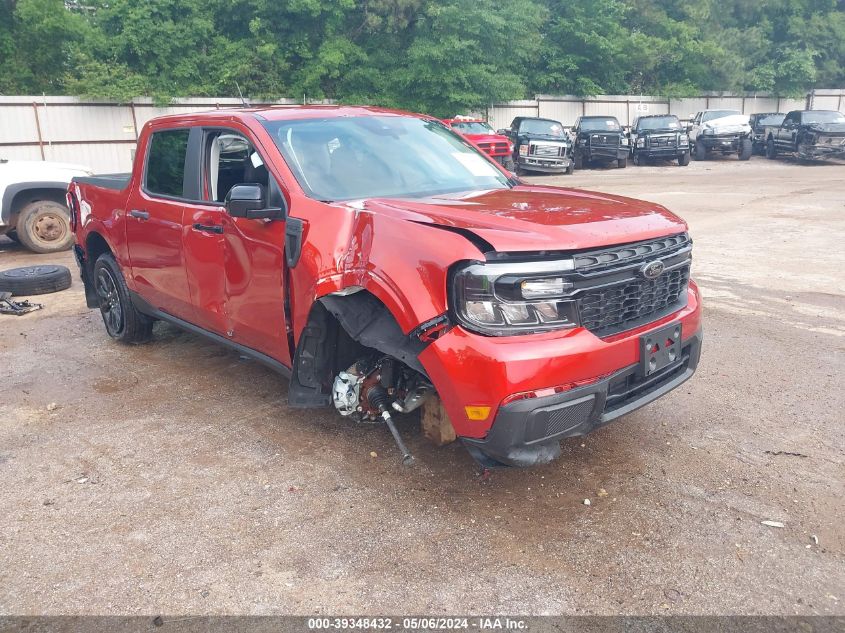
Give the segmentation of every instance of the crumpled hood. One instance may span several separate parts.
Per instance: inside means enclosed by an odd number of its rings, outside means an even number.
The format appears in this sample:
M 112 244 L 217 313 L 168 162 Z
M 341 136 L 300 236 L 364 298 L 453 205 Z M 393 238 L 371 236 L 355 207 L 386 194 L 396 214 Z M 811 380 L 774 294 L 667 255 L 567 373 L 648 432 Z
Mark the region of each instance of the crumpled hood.
M 808 125 L 811 130 L 822 133 L 845 134 L 845 123 L 812 123 Z
M 519 186 L 509 189 L 444 195 L 422 199 L 371 199 L 350 206 L 374 213 L 382 213 L 416 222 L 469 231 L 487 242 L 498 252 L 522 252 L 548 250 L 574 250 L 639 241 L 682 232 L 687 229 L 685 222 L 660 205 L 618 196 L 573 189 L 531 186 Z
M 707 127 L 715 129 L 744 126 L 749 126 L 749 115 L 729 115 L 726 116 L 710 120 L 704 123 L 704 127 Z

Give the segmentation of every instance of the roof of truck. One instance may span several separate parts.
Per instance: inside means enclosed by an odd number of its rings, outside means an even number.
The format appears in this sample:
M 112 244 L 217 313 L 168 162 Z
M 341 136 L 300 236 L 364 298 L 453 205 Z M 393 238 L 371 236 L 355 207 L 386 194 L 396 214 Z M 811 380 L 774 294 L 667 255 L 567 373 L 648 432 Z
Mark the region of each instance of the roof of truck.
M 425 118 L 434 118 L 426 115 L 398 110 L 368 106 L 327 105 L 277 105 L 271 106 L 231 108 L 167 115 L 155 118 L 158 120 L 184 120 L 194 118 L 244 119 L 250 116 L 256 118 L 269 121 L 329 117 L 374 116 L 411 116 Z

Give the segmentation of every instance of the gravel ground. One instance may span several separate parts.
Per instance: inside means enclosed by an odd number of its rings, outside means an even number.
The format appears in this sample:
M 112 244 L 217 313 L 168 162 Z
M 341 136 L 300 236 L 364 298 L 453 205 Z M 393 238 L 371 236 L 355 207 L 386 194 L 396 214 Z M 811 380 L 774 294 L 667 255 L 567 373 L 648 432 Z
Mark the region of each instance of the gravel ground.
M 413 417 L 401 425 L 419 465 L 402 470 L 386 428 L 352 425 L 328 411 L 295 411 L 286 406 L 286 380 L 218 346 L 159 323 L 153 344 L 124 348 L 107 339 L 98 314 L 85 309 L 80 281 L 67 291 L 42 297 L 44 311 L 0 321 L 0 614 L 404 613 L 624 614 L 845 614 L 845 532 L 843 518 L 845 302 L 843 298 L 845 167 L 754 160 L 744 164 L 730 158 L 689 165 L 587 170 L 569 176 L 528 179 L 623 194 L 663 203 L 687 219 L 696 242 L 694 272 L 705 296 L 705 349 L 697 376 L 673 394 L 585 438 L 566 440 L 560 460 L 540 469 L 499 471 L 482 483 L 459 445 L 438 449 L 426 444 Z M 73 260 L 69 254 L 37 256 L 0 237 L 0 267 Z M 764 520 L 783 522 L 784 528 L 762 526 Z

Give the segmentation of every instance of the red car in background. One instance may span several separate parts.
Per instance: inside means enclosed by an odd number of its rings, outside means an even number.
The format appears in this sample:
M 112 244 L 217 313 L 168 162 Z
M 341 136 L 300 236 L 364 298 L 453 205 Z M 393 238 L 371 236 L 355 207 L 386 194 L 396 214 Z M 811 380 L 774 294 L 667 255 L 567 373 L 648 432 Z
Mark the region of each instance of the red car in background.
M 513 145 L 507 137 L 496 133 L 492 127 L 485 121 L 481 119 L 460 116 L 452 119 L 444 119 L 443 123 L 472 142 L 501 165 L 510 170 L 514 168 L 513 157 Z

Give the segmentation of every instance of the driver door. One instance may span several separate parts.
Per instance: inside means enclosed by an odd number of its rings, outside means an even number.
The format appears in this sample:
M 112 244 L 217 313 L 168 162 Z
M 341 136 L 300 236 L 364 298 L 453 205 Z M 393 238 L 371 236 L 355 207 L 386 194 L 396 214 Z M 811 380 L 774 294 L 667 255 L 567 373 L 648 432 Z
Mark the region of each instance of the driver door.
M 281 206 L 281 191 L 246 131 L 216 128 L 205 129 L 201 155 L 204 204 L 186 209 L 185 253 L 191 294 L 197 316 L 197 324 L 236 343 L 265 354 L 286 365 L 291 366 L 285 310 L 285 285 L 286 275 L 284 254 L 285 222 L 281 220 L 234 218 L 226 211 L 225 202 L 229 190 L 236 184 L 261 184 L 268 193 L 268 206 Z

